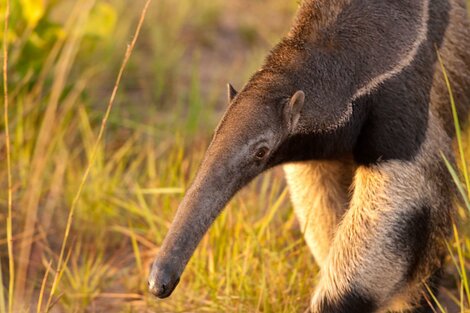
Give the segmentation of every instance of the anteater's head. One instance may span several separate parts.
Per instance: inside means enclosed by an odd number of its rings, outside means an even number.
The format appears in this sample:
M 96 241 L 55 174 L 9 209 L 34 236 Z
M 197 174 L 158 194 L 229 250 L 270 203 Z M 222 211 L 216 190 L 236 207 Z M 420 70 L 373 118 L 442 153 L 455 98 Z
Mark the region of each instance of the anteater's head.
M 359 133 L 373 111 L 382 110 L 381 117 L 389 123 L 391 132 L 404 122 L 403 115 L 413 116 L 413 123 L 406 124 L 406 129 L 416 128 L 411 134 L 420 134 L 427 124 L 430 89 L 434 80 L 435 43 L 441 43 L 446 29 L 446 12 L 450 12 L 449 1 L 442 1 L 443 10 L 430 10 L 428 1 L 366 1 L 335 1 L 303 1 L 298 17 L 291 31 L 269 54 L 261 70 L 257 72 L 239 94 L 230 88 L 230 105 L 218 127 L 195 179 L 178 208 L 174 221 L 153 265 L 149 280 L 149 286 L 152 293 L 161 298 L 169 296 L 175 287 L 183 270 L 205 232 L 235 193 L 267 168 L 285 162 L 337 156 L 351 152 Z M 379 150 L 377 155 L 365 156 L 371 160 L 384 157 Z M 367 132 L 375 131 L 376 124 L 369 122 Z M 439 30 L 435 34 L 427 27 L 432 24 Z M 410 136 L 411 145 L 416 146 L 416 137 Z
M 305 96 L 304 91 L 293 88 L 282 88 L 276 84 L 262 84 L 256 79 L 266 79 L 270 75 L 261 73 L 253 78 L 239 94 L 229 85 L 228 91 L 230 104 L 217 129 L 200 168 L 178 209 L 175 218 L 152 267 L 149 279 L 149 290 L 156 296 L 160 298 L 168 297 L 175 288 L 186 265 L 201 239 L 212 223 L 235 193 L 266 169 L 278 163 L 277 153 L 280 147 L 295 130 L 304 104 Z

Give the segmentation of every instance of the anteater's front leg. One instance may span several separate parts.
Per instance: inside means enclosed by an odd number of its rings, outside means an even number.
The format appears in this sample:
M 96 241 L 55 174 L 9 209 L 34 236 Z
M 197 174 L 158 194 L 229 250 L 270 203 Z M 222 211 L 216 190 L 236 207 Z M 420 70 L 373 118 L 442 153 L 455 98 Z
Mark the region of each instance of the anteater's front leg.
M 348 160 L 342 160 L 340 161 L 313 161 L 293 163 L 284 166 L 285 175 L 289 186 L 291 197 L 300 226 L 306 242 L 310 249 L 317 263 L 320 267 L 325 264 L 337 227 L 348 207 L 349 197 L 348 192 L 352 182 L 353 168 L 352 161 Z
M 397 311 L 419 307 L 426 289 L 423 282 L 428 281 L 441 267 L 442 254 L 445 250 L 444 240 L 450 230 L 451 214 L 450 192 L 443 180 L 445 169 L 440 159 L 423 155 L 412 162 L 389 161 L 367 166 L 361 166 L 357 169 L 354 179 L 354 192 L 350 206 L 339 226 L 334 238 L 326 264 L 321 270 L 321 279 L 311 303 L 311 312 L 316 313 L 359 313 Z

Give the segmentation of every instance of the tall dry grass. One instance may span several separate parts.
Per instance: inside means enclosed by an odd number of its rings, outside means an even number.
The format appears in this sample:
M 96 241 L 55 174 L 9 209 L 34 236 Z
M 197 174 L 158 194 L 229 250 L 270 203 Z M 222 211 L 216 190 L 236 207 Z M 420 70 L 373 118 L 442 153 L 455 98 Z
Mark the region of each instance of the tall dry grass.
M 222 1 L 180 0 L 176 6 L 173 0 L 154 1 L 148 12 L 150 18 L 142 25 L 140 8 L 149 2 L 140 1 L 138 11 L 124 1 L 107 2 L 90 0 L 75 2 L 64 0 L 57 2 L 66 6 L 59 11 L 63 27 L 50 46 L 43 49 L 45 56 L 39 67 L 19 71 L 24 51 L 39 32 L 38 25 L 28 26 L 8 47 L 7 32 L 3 33 L 4 62 L 9 62 L 9 72 L 4 70 L 4 89 L 10 92 L 3 104 L 7 111 L 1 128 L 10 130 L 8 141 L 6 132 L 0 136 L 2 154 L 11 156 L 11 166 L 0 162 L 0 185 L 5 194 L 0 200 L 0 312 L 101 312 L 105 311 L 142 312 L 296 312 L 305 308 L 315 284 L 317 269 L 299 231 L 280 172 L 276 169 L 260 177 L 231 202 L 202 241 L 172 297 L 164 301 L 155 300 L 147 292 L 146 279 L 150 263 L 167 231 L 176 208 L 199 164 L 213 128 L 224 107 L 225 80 L 234 80 L 238 86 L 257 68 L 264 53 L 284 30 L 296 6 L 296 1 L 273 0 L 270 4 L 239 0 Z M 464 313 L 468 308 L 468 265 L 470 245 L 468 227 L 459 227 L 449 245 L 449 261 L 453 282 L 447 288 L 449 297 Z M 112 6 L 120 19 L 112 36 L 91 40 L 88 26 L 98 13 L 107 13 Z M 222 57 L 212 51 L 227 43 L 217 31 L 230 38 L 229 49 L 223 50 Z M 461 208 L 460 213 L 462 225 L 468 225 L 468 210 Z M 454 168 L 455 179 L 466 193 L 468 189 L 457 172 Z M 260 14 L 267 14 L 267 4 L 272 12 L 283 13 L 259 20 Z M 141 33 L 140 39 L 127 33 L 137 25 Z M 121 54 L 131 37 L 132 42 L 123 59 Z M 462 147 L 468 147 L 468 137 L 461 135 Z M 230 13 L 237 9 L 246 8 L 244 15 Z M 18 10 L 12 10 L 12 18 L 17 19 Z M 11 185 L 7 180 L 11 170 Z
M 123 61 L 119 70 L 114 87 L 105 112 L 97 138 L 92 150 L 91 156 L 80 183 L 79 187 L 70 207 L 64 237 L 62 241 L 62 246 L 60 252 L 56 271 L 47 303 L 46 307 L 46 311 L 50 311 L 51 302 L 63 270 L 62 265 L 64 261 L 64 256 L 69 236 L 73 218 L 74 212 L 82 192 L 84 186 L 89 176 L 90 170 L 94 163 L 98 152 L 99 146 L 105 130 L 107 122 L 109 118 L 124 71 L 138 39 L 143 22 L 151 0 L 147 0 L 142 11 L 137 27 L 132 40 L 126 50 Z
M 10 142 L 9 117 L 8 81 L 8 44 L 7 35 L 9 27 L 10 3 L 8 0 L 6 2 L 5 10 L 3 42 L 3 83 L 4 105 L 5 144 L 5 149 L 7 164 L 7 207 L 6 230 L 8 251 L 9 269 L 8 300 L 8 312 L 12 312 L 13 308 L 13 299 L 14 277 L 15 270 L 13 250 L 12 233 L 12 186 L 11 163 L 11 151 L 10 153 L 11 146 Z M 3 299 L 3 291 L 2 293 L 2 301 L 1 306 L 3 311 L 5 311 L 5 307 Z M 3 290 L 3 281 L 2 283 L 2 292 Z

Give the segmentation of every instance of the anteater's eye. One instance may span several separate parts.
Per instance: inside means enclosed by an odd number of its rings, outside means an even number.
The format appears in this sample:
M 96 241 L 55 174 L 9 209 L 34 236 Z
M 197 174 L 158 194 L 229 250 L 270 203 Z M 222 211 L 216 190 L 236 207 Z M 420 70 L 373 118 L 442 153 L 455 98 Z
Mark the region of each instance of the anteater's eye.
M 270 150 L 266 147 L 264 146 L 262 147 L 257 150 L 255 155 L 256 159 L 261 160 L 265 158 L 269 151 Z

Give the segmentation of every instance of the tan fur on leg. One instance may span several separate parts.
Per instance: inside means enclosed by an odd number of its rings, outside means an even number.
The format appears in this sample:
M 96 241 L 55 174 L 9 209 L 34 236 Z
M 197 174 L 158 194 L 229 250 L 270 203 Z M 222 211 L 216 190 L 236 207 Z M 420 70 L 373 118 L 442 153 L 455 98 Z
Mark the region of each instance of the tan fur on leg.
M 352 294 L 368 305 L 374 304 L 380 313 L 392 308 L 399 311 L 418 304 L 424 288 L 423 282 L 441 267 L 441 257 L 446 250 L 444 241 L 449 232 L 453 210 L 448 182 L 450 180 L 439 151 L 443 149 L 448 158 L 451 158 L 449 139 L 441 128 L 431 126 L 428 130 L 428 138 L 416 158 L 410 162 L 394 161 L 383 162 L 375 165 L 358 167 L 354 179 L 354 192 L 349 208 L 339 225 L 331 246 L 330 252 L 322 269 L 320 284 L 312 301 L 312 312 L 321 312 L 325 302 L 332 306 L 336 305 Z M 435 118 L 430 114 L 430 120 Z M 415 245 L 419 248 L 417 252 Z
M 348 206 L 348 190 L 352 182 L 353 167 L 351 162 L 331 161 L 311 161 L 309 162 L 288 164 L 283 167 L 285 172 L 296 214 L 299 220 L 301 228 L 307 243 L 318 264 L 322 266 L 327 256 L 334 234 L 335 230 Z

